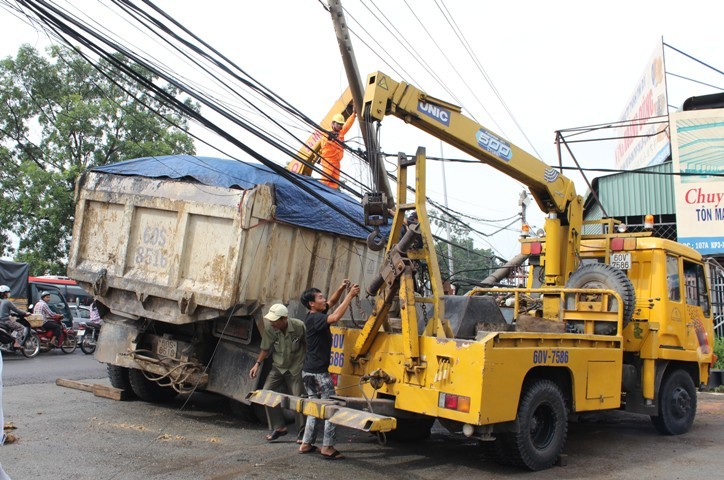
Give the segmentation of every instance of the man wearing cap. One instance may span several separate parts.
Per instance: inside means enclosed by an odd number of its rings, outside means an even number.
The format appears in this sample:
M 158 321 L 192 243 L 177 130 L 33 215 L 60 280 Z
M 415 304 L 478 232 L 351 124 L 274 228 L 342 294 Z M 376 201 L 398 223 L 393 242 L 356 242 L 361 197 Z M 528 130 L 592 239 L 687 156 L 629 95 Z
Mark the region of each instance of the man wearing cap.
M 281 386 L 285 384 L 290 393 L 295 396 L 300 396 L 304 391 L 301 372 L 306 352 L 305 326 L 303 321 L 288 317 L 288 308 L 282 304 L 273 304 L 264 318 L 266 320 L 259 355 L 249 374 L 251 378 L 255 378 L 259 372 L 261 366 L 273 347 L 272 358 L 272 367 L 266 378 L 263 388 L 265 390 L 280 391 Z M 275 407 L 267 410 L 271 431 L 266 437 L 267 441 L 272 441 L 288 433 L 281 408 Z M 303 414 L 296 414 L 296 421 L 298 442 L 305 426 Z
M 323 170 L 322 183 L 332 188 L 339 188 L 339 182 L 341 161 L 344 155 L 344 147 L 345 135 L 352 126 L 357 115 L 353 112 L 346 120 L 342 114 L 335 114 L 331 123 L 332 131 L 323 136 L 319 153 Z
M 55 313 L 47 303 L 50 299 L 51 292 L 46 291 L 41 292 L 41 299 L 35 305 L 32 312 L 43 317 L 44 322 L 42 326 L 45 330 L 50 330 L 53 334 L 50 344 L 56 347 L 62 335 L 62 328 L 56 320 L 62 318 L 62 315 Z

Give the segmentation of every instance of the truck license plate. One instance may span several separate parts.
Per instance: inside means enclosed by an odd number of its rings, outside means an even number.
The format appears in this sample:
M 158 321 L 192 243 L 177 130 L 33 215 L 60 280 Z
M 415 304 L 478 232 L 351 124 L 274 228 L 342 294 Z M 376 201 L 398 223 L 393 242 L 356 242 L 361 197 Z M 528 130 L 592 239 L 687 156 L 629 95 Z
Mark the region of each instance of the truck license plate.
M 610 265 L 615 268 L 623 270 L 627 270 L 631 268 L 631 253 L 612 253 L 610 259 Z
M 158 338 L 157 353 L 160 355 L 162 355 L 175 358 L 177 351 L 177 342 L 173 340 L 163 339 L 165 338 Z

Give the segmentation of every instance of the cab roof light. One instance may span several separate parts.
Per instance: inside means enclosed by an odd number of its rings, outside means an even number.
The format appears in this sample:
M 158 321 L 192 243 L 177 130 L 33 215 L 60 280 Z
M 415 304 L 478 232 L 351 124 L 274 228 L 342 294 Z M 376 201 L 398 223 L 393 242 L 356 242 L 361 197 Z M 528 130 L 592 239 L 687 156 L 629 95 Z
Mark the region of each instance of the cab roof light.
M 651 230 L 654 228 L 654 216 L 650 214 L 647 214 L 644 219 L 644 229 Z
M 530 236 L 530 226 L 526 223 L 524 223 L 521 228 L 521 237 L 525 237 L 523 238 Z

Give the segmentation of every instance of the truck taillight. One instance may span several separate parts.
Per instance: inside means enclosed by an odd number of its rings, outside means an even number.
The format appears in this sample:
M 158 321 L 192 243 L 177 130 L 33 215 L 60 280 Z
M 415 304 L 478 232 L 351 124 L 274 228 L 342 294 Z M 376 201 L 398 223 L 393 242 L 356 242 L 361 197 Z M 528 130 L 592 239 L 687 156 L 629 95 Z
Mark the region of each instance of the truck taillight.
M 470 397 L 451 394 L 440 392 L 438 406 L 441 408 L 445 408 L 459 411 L 467 413 L 470 411 Z
M 332 373 L 330 374 L 332 381 L 333 385 L 336 387 L 338 384 L 339 379 L 339 375 L 334 373 Z
M 611 241 L 611 251 L 635 250 L 637 245 L 636 238 L 613 238 Z
M 525 242 L 527 243 L 522 243 L 521 248 L 521 253 L 524 254 L 536 255 L 541 254 L 542 250 L 542 242 Z

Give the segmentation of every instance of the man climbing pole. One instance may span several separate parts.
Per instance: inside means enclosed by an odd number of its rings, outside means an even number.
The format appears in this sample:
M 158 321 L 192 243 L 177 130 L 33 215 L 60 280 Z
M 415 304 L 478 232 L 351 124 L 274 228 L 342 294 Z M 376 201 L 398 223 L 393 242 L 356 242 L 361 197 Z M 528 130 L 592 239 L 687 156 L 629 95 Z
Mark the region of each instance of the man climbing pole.
M 332 131 L 324 136 L 321 142 L 321 147 L 319 153 L 323 170 L 323 175 L 321 182 L 330 187 L 335 189 L 339 187 L 340 169 L 341 161 L 344 155 L 344 149 L 343 144 L 345 139 L 345 135 L 352 126 L 357 115 L 354 112 L 345 120 L 343 114 L 336 114 L 333 118 L 331 123 Z

